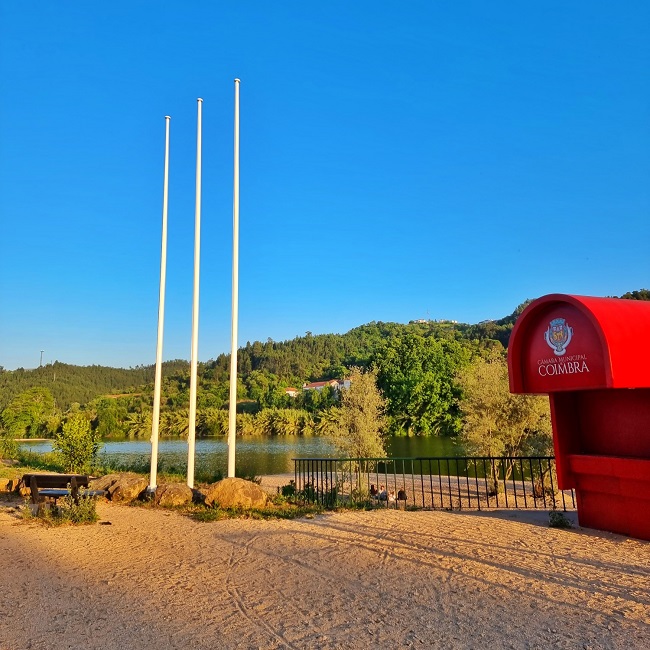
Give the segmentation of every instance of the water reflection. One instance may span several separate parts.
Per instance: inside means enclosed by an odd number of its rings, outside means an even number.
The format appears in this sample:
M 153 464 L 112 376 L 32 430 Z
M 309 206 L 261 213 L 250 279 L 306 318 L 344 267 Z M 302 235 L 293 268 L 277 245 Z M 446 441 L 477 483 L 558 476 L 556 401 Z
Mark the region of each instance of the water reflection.
M 255 437 L 237 438 L 236 459 L 237 473 L 256 476 L 294 472 L 293 458 L 335 457 L 339 455 L 329 438 L 302 436 L 298 437 Z M 447 438 L 429 437 L 425 438 L 390 438 L 387 445 L 388 456 L 399 457 L 454 456 L 461 453 L 454 440 Z M 127 439 L 123 440 L 108 439 L 103 441 L 99 457 L 100 463 L 115 462 L 126 465 L 140 462 L 144 464 L 149 462 L 151 451 L 150 441 Z M 197 438 L 195 464 L 197 473 L 206 474 L 227 473 L 227 438 Z M 184 473 L 187 467 L 187 441 L 175 438 L 159 440 L 159 459 L 163 470 Z M 38 453 L 51 451 L 51 442 L 24 443 L 24 447 Z

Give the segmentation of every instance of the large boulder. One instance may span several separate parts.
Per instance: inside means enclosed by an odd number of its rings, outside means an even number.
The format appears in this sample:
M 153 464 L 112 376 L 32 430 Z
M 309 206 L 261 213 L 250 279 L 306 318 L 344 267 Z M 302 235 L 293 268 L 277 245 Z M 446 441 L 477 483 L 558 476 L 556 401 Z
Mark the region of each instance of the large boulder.
M 89 485 L 89 489 L 96 490 L 104 490 L 108 492 L 111 487 L 121 478 L 121 474 L 113 473 L 114 474 L 109 474 L 102 477 L 90 480 Z
M 267 495 L 258 484 L 238 478 L 227 478 L 210 485 L 203 491 L 206 505 L 211 506 L 217 505 L 222 508 L 233 508 L 237 507 L 250 508 L 262 508 L 266 506 L 268 499 Z
M 193 494 L 192 489 L 185 484 L 181 483 L 170 483 L 161 485 L 156 488 L 154 500 L 157 505 L 164 507 L 171 507 L 184 505 L 191 502 L 193 498 Z
M 109 497 L 113 501 L 133 501 L 139 498 L 141 494 L 145 491 L 148 485 L 148 479 L 144 477 L 133 474 L 123 474 L 113 483 L 107 488 Z

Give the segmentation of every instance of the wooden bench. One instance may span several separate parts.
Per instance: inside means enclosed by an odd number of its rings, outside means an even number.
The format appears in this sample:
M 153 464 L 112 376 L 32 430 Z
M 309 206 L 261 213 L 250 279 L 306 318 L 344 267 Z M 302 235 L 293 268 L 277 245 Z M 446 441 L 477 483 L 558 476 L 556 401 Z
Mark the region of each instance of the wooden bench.
M 77 504 L 80 496 L 92 497 L 101 496 L 105 494 L 106 490 L 99 490 L 79 489 L 86 488 L 89 484 L 89 477 L 86 475 L 70 474 L 25 474 L 22 479 L 24 485 L 30 487 L 31 499 L 32 504 L 44 503 L 46 498 L 51 498 L 56 502 L 58 498 L 71 495 Z

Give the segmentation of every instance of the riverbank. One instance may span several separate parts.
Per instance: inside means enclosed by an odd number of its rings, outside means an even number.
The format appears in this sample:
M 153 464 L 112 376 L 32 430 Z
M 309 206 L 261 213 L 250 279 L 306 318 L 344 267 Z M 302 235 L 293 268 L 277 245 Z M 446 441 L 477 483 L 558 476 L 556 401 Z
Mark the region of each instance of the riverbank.
M 160 650 L 170 648 L 431 648 L 650 648 L 650 543 L 584 529 L 548 529 L 546 512 L 471 513 L 379 511 L 333 513 L 300 520 L 228 520 L 202 524 L 172 511 L 101 503 L 99 525 L 50 529 L 20 520 L 6 508 L 0 509 L 0 572 L 3 577 L 3 597 L 0 601 L 0 647 L 65 648 L 80 644 L 87 648 L 128 647 Z

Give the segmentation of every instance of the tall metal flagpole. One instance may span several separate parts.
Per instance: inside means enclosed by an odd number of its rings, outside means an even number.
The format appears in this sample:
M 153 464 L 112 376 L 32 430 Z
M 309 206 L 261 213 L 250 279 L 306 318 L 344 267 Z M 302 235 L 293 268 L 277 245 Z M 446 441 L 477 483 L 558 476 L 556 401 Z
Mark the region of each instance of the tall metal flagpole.
M 166 269 L 167 239 L 168 191 L 169 161 L 170 116 L 165 116 L 165 150 L 162 225 L 161 259 L 157 340 L 154 397 L 153 413 L 152 417 L 151 452 L 151 458 L 150 479 L 148 489 L 150 493 L 155 492 L 157 479 L 158 447 L 160 408 L 162 369 L 162 361 L 165 299 Z
M 228 445 L 228 477 L 235 477 L 236 414 L 237 392 L 237 345 L 238 323 L 238 270 L 239 236 L 239 91 L 240 81 L 237 77 L 234 81 L 235 85 L 234 146 L 234 171 L 233 194 L 233 255 L 232 278 L 232 305 L 231 338 L 230 388 L 229 399 L 229 422 Z
M 202 98 L 197 99 L 198 104 L 197 127 L 197 146 L 196 179 L 194 263 L 194 274 L 192 320 L 192 332 L 190 370 L 190 395 L 188 441 L 188 455 L 187 484 L 190 488 L 194 488 L 195 442 L 197 382 L 198 341 L 199 307 L 199 281 L 200 259 L 200 227 L 201 205 L 201 143 L 202 121 Z

